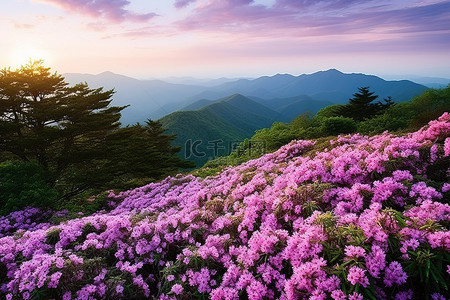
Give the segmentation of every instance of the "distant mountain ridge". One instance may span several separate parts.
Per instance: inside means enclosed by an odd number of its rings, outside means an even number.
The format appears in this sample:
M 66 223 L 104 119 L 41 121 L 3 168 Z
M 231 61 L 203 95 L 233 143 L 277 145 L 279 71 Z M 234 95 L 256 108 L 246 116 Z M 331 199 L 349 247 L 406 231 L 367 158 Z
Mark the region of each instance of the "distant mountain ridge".
M 311 74 L 305 74 L 297 76 L 286 74 L 278 74 L 270 77 L 266 76 L 251 80 L 245 79 L 225 83 L 201 93 L 195 97 L 199 98 L 216 98 L 235 93 L 240 93 L 247 96 L 253 96 L 265 99 L 276 98 L 285 98 L 306 95 L 314 98 L 318 100 L 328 101 L 341 104 L 345 103 L 358 88 L 364 86 L 368 86 L 382 99 L 390 96 L 398 102 L 410 100 L 413 97 L 425 91 L 427 87 L 407 80 L 395 81 L 388 81 L 376 76 L 357 73 L 345 74 L 335 69 L 331 69 L 327 71 L 321 71 Z
M 265 100 L 299 97 L 309 97 L 305 104 L 315 101 L 324 101 L 328 103 L 345 103 L 359 87 L 369 86 L 372 91 L 379 95 L 381 99 L 391 96 L 397 102 L 406 101 L 426 90 L 427 87 L 407 80 L 395 81 L 388 81 L 376 76 L 357 73 L 346 74 L 334 69 L 296 76 L 288 74 L 279 74 L 272 76 L 265 76 L 254 79 L 222 80 L 217 80 L 218 85 L 208 86 L 171 83 L 160 80 L 140 80 L 125 76 L 108 72 L 101 73 L 97 75 L 83 74 L 64 74 L 67 81 L 71 84 L 86 82 L 93 88 L 102 87 L 109 89 L 115 88 L 116 92 L 114 96 L 113 105 L 131 105 L 123 111 L 122 124 L 129 124 L 143 122 L 148 118 L 158 119 L 178 110 L 197 109 L 206 105 L 208 100 L 221 99 L 237 93 L 253 99 L 257 98 Z M 295 112 L 294 107 L 286 108 L 287 111 Z M 270 103 L 266 101 L 264 105 L 270 107 Z M 198 103 L 199 99 L 203 99 L 202 104 Z M 297 107 L 302 106 L 297 102 Z
M 159 80 L 140 80 L 110 72 L 105 72 L 95 75 L 70 73 L 64 75 L 68 83 L 73 84 L 81 82 L 87 82 L 91 88 L 103 87 L 106 89 L 115 89 L 116 93 L 113 97 L 112 104 L 118 106 L 131 105 L 122 112 L 122 123 L 126 124 L 130 124 L 138 122 L 143 122 L 149 118 L 156 119 L 177 110 L 185 105 L 186 95 L 194 95 L 203 91 L 206 87 L 191 85 L 177 84 L 169 83 Z

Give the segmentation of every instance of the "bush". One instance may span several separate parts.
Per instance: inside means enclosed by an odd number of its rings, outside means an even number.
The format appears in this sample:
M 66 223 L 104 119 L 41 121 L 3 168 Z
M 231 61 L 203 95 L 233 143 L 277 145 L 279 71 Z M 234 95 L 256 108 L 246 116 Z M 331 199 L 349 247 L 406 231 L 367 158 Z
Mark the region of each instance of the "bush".
M 325 119 L 323 126 L 324 126 L 324 131 L 326 135 L 330 135 L 347 134 L 356 132 L 357 128 L 356 122 L 352 119 L 351 118 L 337 117 L 333 117 Z
M 409 124 L 409 120 L 405 118 L 400 117 L 396 117 L 389 114 L 385 114 L 383 115 L 377 116 L 373 118 L 359 123 L 357 127 L 358 127 L 358 132 L 364 134 L 379 134 L 387 130 L 391 132 L 397 131 L 408 128 Z
M 426 124 L 431 120 L 434 120 L 445 112 L 450 112 L 450 84 L 446 88 L 440 89 L 430 89 L 425 92 L 419 96 L 414 98 L 411 102 L 411 109 L 415 114 L 411 121 L 411 125 L 410 129 L 417 129 Z
M 6 214 L 13 211 L 20 210 L 27 206 L 40 207 L 50 207 L 55 204 L 57 196 L 57 192 L 46 183 L 46 175 L 41 167 L 37 163 L 17 162 L 8 161 L 0 164 L 0 214 Z

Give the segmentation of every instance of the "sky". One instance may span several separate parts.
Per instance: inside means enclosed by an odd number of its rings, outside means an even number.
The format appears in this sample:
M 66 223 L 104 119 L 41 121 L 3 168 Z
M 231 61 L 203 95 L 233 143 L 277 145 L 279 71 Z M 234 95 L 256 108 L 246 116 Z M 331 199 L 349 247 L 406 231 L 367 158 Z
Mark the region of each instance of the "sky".
M 9 67 L 16 68 L 30 59 L 44 59 L 45 64 L 60 73 L 76 72 L 96 74 L 109 71 L 138 78 L 162 78 L 172 76 L 190 76 L 200 78 L 238 77 L 253 77 L 283 73 L 297 75 L 335 68 L 341 71 L 391 76 L 402 74 L 450 78 L 450 1 L 420 0 L 260 0 L 0 0 L 0 68 Z

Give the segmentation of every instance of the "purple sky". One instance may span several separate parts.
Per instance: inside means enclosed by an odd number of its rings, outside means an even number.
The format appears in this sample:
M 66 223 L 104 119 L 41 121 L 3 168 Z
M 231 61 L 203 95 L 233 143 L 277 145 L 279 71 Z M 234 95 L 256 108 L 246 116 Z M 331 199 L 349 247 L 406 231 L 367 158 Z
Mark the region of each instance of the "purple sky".
M 0 0 L 0 34 L 4 37 L 0 43 L 0 67 L 17 66 L 32 58 L 45 58 L 46 64 L 61 73 L 69 72 L 99 73 L 107 70 L 140 78 L 175 76 L 220 77 L 272 75 L 278 73 L 290 73 L 295 75 L 333 68 L 346 72 L 360 72 L 381 75 L 407 74 L 450 78 L 450 1 L 426 0 L 422 1 L 408 0 L 385 1 L 355 0 L 187 0 L 161 1 L 139 0 Z

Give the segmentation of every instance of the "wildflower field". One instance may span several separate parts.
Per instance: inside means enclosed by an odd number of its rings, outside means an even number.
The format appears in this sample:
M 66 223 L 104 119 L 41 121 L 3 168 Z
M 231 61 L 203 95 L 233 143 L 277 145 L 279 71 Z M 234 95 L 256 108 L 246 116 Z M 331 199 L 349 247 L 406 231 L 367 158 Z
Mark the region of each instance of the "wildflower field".
M 310 141 L 293 141 L 275 152 L 235 167 L 229 167 L 220 174 L 203 179 L 190 175 L 176 176 L 129 191 L 109 195 L 109 209 L 74 219 L 64 219 L 64 212 L 51 212 L 31 207 L 0 218 L 0 298 L 15 299 L 326 299 L 448 299 L 450 279 L 450 114 L 446 113 L 417 132 L 401 136 L 386 133 L 371 137 L 359 135 L 341 136 L 325 143 Z

